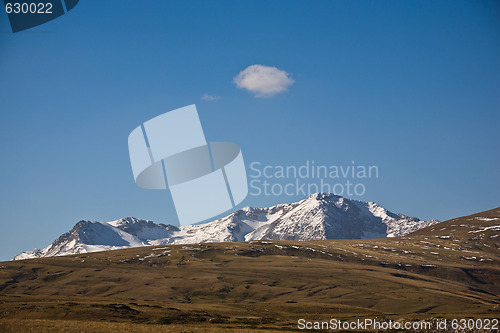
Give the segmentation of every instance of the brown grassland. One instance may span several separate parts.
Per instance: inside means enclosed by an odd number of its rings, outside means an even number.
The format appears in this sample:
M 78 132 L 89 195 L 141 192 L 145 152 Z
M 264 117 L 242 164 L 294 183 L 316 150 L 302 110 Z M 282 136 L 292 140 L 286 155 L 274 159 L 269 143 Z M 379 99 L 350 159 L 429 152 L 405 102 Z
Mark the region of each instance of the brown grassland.
M 500 318 L 500 243 L 499 228 L 492 228 L 500 223 L 500 208 L 444 222 L 404 237 L 368 240 L 329 240 L 302 242 L 292 241 L 256 241 L 241 243 L 216 243 L 156 246 L 58 257 L 0 262 L 0 332 L 254 332 L 297 331 L 297 319 L 302 318 L 312 321 L 327 321 L 331 319 L 350 320 L 361 318 L 376 318 L 380 320 L 410 320 L 438 318 Z

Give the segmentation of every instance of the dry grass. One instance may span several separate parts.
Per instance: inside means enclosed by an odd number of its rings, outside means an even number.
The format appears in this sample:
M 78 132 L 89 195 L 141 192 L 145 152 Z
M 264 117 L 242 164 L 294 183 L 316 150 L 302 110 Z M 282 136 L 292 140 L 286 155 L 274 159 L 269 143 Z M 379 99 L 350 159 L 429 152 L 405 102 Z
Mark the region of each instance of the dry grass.
M 498 209 L 470 217 L 455 219 L 402 238 L 370 240 L 333 240 L 306 242 L 280 241 L 240 243 L 223 243 L 148 247 L 70 256 L 0 263 L 0 331 L 55 332 L 59 331 L 100 332 L 210 332 L 295 330 L 298 318 L 317 320 L 364 318 L 411 319 L 427 319 L 431 317 L 460 318 L 498 318 L 500 314 L 500 249 L 498 231 L 486 227 L 500 224 L 492 219 L 500 216 Z
M 38 319 L 34 320 L 2 319 L 0 322 L 0 332 L 56 333 L 76 332 L 103 333 L 201 333 L 234 332 L 234 328 L 226 328 L 222 326 L 207 327 L 206 325 L 153 325 L 107 322 L 56 320 L 42 320 Z M 268 331 L 271 332 L 274 330 L 263 330 L 247 329 L 243 328 L 238 330 L 238 332 L 247 333 L 260 333 Z

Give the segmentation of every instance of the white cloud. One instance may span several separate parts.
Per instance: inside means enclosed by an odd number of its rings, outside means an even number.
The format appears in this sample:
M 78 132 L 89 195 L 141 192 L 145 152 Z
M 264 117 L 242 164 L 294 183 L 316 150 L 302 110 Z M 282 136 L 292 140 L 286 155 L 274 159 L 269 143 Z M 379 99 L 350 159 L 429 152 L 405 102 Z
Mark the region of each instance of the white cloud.
M 215 101 L 221 98 L 219 97 L 221 96 L 214 96 L 206 93 L 201 96 L 201 99 L 208 101 Z
M 276 94 L 287 90 L 289 86 L 295 82 L 286 71 L 281 70 L 275 67 L 273 67 L 256 64 L 248 67 L 239 73 L 234 79 L 235 84 L 240 88 L 245 89 L 255 94 L 256 97 L 270 97 Z

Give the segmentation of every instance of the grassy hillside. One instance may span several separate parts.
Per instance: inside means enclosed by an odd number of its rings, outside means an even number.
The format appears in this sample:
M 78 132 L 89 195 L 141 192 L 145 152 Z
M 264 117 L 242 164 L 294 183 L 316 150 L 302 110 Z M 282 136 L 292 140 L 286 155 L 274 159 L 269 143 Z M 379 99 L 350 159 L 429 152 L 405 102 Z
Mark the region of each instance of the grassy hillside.
M 406 237 L 370 240 L 334 240 L 303 242 L 285 241 L 256 241 L 245 243 L 220 243 L 147 247 L 87 254 L 0 263 L 0 331 L 63 331 L 71 329 L 93 332 L 127 331 L 162 332 L 258 331 L 297 330 L 297 319 L 321 320 L 362 318 L 397 319 L 464 318 L 500 318 L 500 235 L 500 226 L 500 208 L 486 212 L 448 221 L 419 231 Z

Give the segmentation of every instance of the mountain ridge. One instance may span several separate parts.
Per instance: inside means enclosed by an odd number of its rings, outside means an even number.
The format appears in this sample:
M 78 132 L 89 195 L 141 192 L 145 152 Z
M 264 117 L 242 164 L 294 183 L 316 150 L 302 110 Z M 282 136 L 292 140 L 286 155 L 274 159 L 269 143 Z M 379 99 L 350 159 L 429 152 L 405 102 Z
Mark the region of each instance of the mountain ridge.
M 296 240 L 303 241 L 327 239 L 364 239 L 403 236 L 422 228 L 438 223 L 438 220 L 425 221 L 399 213 L 395 214 L 375 203 L 349 199 L 329 193 L 316 193 L 301 201 L 262 208 L 245 207 L 225 217 L 208 223 L 197 225 L 177 226 L 162 224 L 157 224 L 152 221 L 129 217 L 109 222 L 89 221 L 81 220 L 68 232 L 57 238 L 52 244 L 41 250 L 36 249 L 19 254 L 12 260 L 57 256 L 153 245 L 202 243 L 213 242 L 236 242 L 256 240 Z

